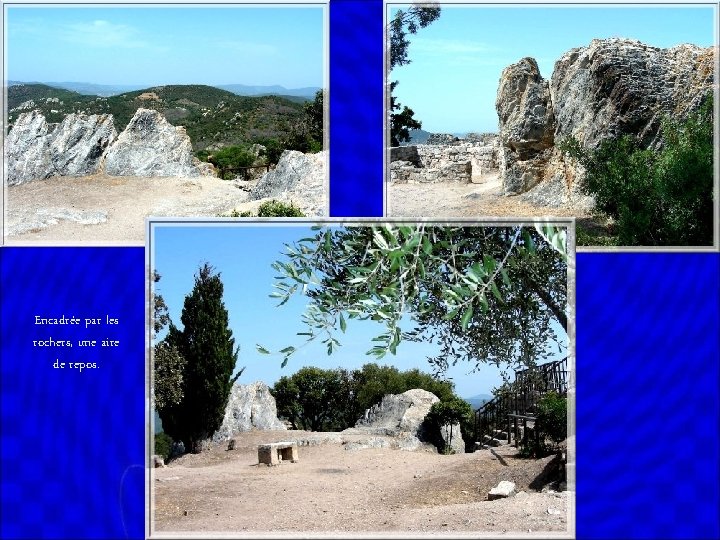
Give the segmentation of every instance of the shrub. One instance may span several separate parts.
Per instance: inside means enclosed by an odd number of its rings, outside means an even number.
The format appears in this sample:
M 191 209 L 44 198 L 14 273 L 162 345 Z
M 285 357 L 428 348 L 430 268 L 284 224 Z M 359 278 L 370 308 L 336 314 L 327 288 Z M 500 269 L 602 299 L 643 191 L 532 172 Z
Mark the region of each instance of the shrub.
M 438 439 L 440 453 L 447 454 L 453 453 L 451 445 L 453 436 L 452 424 L 457 424 L 462 425 L 470 422 L 473 414 L 470 404 L 460 398 L 454 397 L 446 401 L 437 402 L 433 404 L 426 418 L 427 422 L 432 426 L 433 431 L 439 434 L 440 429 L 445 425 L 450 424 L 449 438 L 445 444 L 440 435 Z
M 567 438 L 567 399 L 558 395 L 557 393 L 551 392 L 546 395 L 539 401 L 537 411 L 536 429 L 539 429 L 539 436 L 541 443 L 546 439 L 550 439 L 556 445 Z
M 642 148 L 640 142 L 629 136 L 603 141 L 596 150 L 583 149 L 577 140 L 570 138 L 562 142 L 560 147 L 563 152 L 579 160 L 587 171 L 581 189 L 595 197 L 597 209 L 616 220 L 619 243 L 623 245 L 710 245 L 713 237 L 713 150 L 712 99 L 708 99 L 698 111 L 682 123 L 667 119 L 662 124 L 663 147 L 658 151 Z
M 220 149 L 207 159 L 208 161 L 220 169 L 234 169 L 252 166 L 255 160 L 254 154 L 246 148 L 241 146 L 231 146 Z M 224 179 L 232 177 L 232 173 L 221 173 Z
M 154 452 L 155 454 L 163 457 L 164 461 L 167 461 L 169 458 L 173 444 L 173 439 L 169 435 L 164 432 L 160 432 L 155 434 L 154 445 Z
M 299 207 L 295 206 L 293 203 L 287 204 L 280 201 L 272 200 L 273 201 L 268 201 L 261 204 L 258 209 L 258 217 L 304 217 L 304 215 Z

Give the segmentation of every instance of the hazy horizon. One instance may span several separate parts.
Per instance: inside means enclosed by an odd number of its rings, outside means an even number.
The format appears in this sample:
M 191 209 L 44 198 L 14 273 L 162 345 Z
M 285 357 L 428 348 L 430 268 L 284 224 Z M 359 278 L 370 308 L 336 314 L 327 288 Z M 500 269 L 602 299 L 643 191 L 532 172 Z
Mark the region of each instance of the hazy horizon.
M 227 6 L 108 7 L 60 6 L 15 6 L 6 8 L 6 59 L 4 79 L 14 81 L 91 82 L 98 85 L 142 86 L 146 87 L 189 84 L 228 85 L 225 81 L 252 80 L 255 86 L 279 85 L 288 88 L 324 87 L 325 55 L 325 6 L 261 6 L 251 5 Z

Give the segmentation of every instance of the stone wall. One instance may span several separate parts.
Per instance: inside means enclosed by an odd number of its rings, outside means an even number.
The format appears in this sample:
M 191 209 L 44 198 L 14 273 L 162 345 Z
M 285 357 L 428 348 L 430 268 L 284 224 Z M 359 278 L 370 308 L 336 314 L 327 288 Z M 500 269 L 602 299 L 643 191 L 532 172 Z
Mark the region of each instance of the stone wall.
M 449 182 L 469 183 L 483 174 L 498 169 L 499 146 L 497 136 L 484 138 L 478 142 L 462 140 L 450 145 L 417 145 L 399 148 L 403 150 L 399 153 L 396 148 L 391 148 L 390 178 L 392 182 L 403 183 L 416 183 Z

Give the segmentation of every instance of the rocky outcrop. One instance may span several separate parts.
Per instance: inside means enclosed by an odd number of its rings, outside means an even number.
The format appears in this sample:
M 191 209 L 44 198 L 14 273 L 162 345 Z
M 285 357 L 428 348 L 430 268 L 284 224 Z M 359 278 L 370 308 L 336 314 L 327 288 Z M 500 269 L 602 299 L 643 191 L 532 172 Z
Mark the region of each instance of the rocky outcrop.
M 250 195 L 251 200 L 257 200 L 265 198 L 273 198 L 294 203 L 308 216 L 321 216 L 325 214 L 325 162 L 327 158 L 327 151 L 305 154 L 297 151 L 285 150 L 282 154 L 275 169 L 267 173 L 260 179 Z
M 347 449 L 379 447 L 396 447 L 406 450 L 417 450 L 438 442 L 438 434 L 430 432 L 424 420 L 433 404 L 440 400 L 430 392 L 420 389 L 413 389 L 400 394 L 390 394 L 383 397 L 381 402 L 366 410 L 364 417 L 357 422 L 355 427 L 344 430 L 342 435 L 369 435 L 368 439 L 353 442 Z M 460 433 L 460 427 L 456 424 L 453 428 L 452 446 L 456 453 L 464 453 L 464 442 Z M 439 435 L 447 442 L 449 426 L 445 426 Z M 393 437 L 394 441 L 388 441 L 382 437 Z
M 500 166 L 506 194 L 511 195 L 528 191 L 535 192 L 543 204 L 565 205 L 576 197 L 577 180 L 584 174 L 580 167 L 562 155 L 556 146 L 571 135 L 587 148 L 595 148 L 602 140 L 628 134 L 635 136 L 647 148 L 661 147 L 660 126 L 664 117 L 681 120 L 698 108 L 712 91 L 717 49 L 683 45 L 665 49 L 652 47 L 631 39 L 612 38 L 592 41 L 588 46 L 570 50 L 557 61 L 549 83 L 541 78 L 535 60 L 527 58 L 504 69 L 499 85 L 496 103 L 502 144 Z
M 524 58 L 519 62 L 508 67 L 502 73 L 496 101 L 502 146 L 501 159 L 501 167 L 503 171 L 503 187 L 505 195 L 512 195 L 524 192 L 537 184 L 542 176 L 542 172 L 551 156 L 554 137 L 555 125 L 548 82 L 541 77 L 536 61 L 531 58 Z
M 78 176 L 94 174 L 100 169 L 104 152 L 117 136 L 112 117 L 108 115 L 69 114 L 59 125 L 50 125 L 39 111 L 35 110 L 20 115 L 5 141 L 5 153 L 8 185 L 15 185 L 38 179 L 44 179 L 54 176 Z
M 224 441 L 244 431 L 249 431 L 253 429 L 268 430 L 285 430 L 287 426 L 277 418 L 277 409 L 275 400 L 265 383 L 259 381 L 251 384 L 244 385 L 235 383 L 232 387 L 222 425 L 212 437 L 213 442 Z
M 108 151 L 105 158 L 105 171 L 108 175 L 119 176 L 189 177 L 201 176 L 202 172 L 197 159 L 193 156 L 191 142 L 183 127 L 174 127 L 157 111 L 139 108 L 128 125 Z
M 214 170 L 211 164 L 203 164 L 193 157 L 191 143 L 183 127 L 173 127 L 158 111 L 138 109 L 125 130 L 118 137 L 111 114 L 89 115 L 78 113 L 68 114 L 60 124 L 48 124 L 41 112 L 37 110 L 21 114 L 14 124 L 5 141 L 8 186 L 58 176 L 82 176 L 100 173 L 117 176 L 166 176 L 183 177 L 214 176 Z

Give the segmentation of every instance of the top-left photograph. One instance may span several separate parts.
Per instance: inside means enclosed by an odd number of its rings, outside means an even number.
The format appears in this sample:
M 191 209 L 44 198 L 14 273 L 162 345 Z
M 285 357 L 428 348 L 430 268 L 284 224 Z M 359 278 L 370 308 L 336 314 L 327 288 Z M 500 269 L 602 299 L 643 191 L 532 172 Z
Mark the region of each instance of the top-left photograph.
M 114 244 L 143 245 L 146 217 L 326 216 L 328 211 L 326 102 L 327 98 L 327 4 L 183 6 L 39 6 L 18 4 L 4 7 L 4 83 L 3 236 L 5 244 Z

